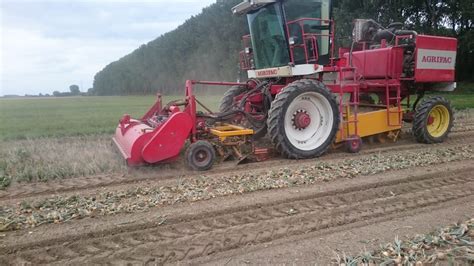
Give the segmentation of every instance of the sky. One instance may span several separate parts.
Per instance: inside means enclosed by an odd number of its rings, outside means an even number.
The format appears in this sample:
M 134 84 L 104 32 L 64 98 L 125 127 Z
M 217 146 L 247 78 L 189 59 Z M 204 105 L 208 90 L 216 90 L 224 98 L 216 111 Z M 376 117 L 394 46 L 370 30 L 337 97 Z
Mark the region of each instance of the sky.
M 83 92 L 92 87 L 94 75 L 108 64 L 128 54 L 140 46 L 177 27 L 190 17 L 199 14 L 203 8 L 215 2 L 214 0 L 74 0 L 0 0 L 0 60 L 0 95 L 50 94 L 54 91 L 69 91 L 69 86 L 76 83 Z

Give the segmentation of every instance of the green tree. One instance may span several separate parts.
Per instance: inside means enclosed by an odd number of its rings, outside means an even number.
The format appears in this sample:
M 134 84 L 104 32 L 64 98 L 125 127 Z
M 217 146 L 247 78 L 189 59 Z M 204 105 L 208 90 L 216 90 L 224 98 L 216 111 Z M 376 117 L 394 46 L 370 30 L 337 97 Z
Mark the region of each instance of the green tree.
M 87 96 L 92 96 L 96 95 L 96 90 L 95 92 L 94 88 L 89 88 L 87 92 Z
M 69 87 L 71 94 L 71 95 L 75 96 L 80 95 L 80 90 L 78 85 L 70 85 Z
M 154 40 L 139 47 L 129 55 L 109 64 L 95 75 L 93 87 L 96 95 L 152 94 L 158 91 L 165 93 L 182 93 L 185 79 L 218 80 L 236 80 L 238 76 L 238 53 L 241 48 L 241 36 L 248 34 L 246 18 L 232 15 L 230 9 L 243 0 L 223 0 L 203 9 L 200 15 L 191 17 L 176 29 L 160 36 Z M 403 22 L 410 28 L 422 34 L 430 34 L 456 37 L 459 42 L 456 70 L 458 81 L 474 80 L 474 72 L 472 66 L 474 62 L 474 5 L 472 0 L 333 0 L 334 16 L 336 23 L 336 45 L 350 47 L 351 41 L 353 20 L 357 18 L 366 18 L 373 19 L 385 26 L 392 22 Z

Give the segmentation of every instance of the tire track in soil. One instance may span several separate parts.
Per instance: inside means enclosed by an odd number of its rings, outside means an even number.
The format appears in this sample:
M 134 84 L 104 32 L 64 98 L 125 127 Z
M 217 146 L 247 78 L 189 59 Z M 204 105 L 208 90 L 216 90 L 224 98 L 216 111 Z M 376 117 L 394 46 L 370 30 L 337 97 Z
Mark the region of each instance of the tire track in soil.
M 142 182 L 152 181 L 159 182 L 175 180 L 192 176 L 199 176 L 203 174 L 190 171 L 180 171 L 178 172 L 166 171 L 170 173 L 161 174 L 157 169 L 157 175 L 138 178 L 125 175 L 119 176 L 108 175 L 94 176 L 65 179 L 57 181 L 17 184 L 4 191 L 0 191 L 0 202 L 5 201 L 17 200 L 37 196 L 84 191 L 96 188 L 113 187 Z M 283 165 L 290 166 L 316 161 L 322 162 L 348 158 L 353 159 L 364 156 L 374 154 L 384 154 L 402 151 L 408 151 L 431 148 L 441 147 L 469 143 L 474 143 L 474 131 L 467 131 L 465 132 L 455 132 L 445 143 L 428 145 L 416 143 L 411 139 L 402 139 L 397 142 L 381 144 L 367 145 L 366 149 L 357 154 L 347 154 L 345 151 L 335 150 L 321 157 L 315 159 L 301 160 L 293 160 L 277 158 L 258 163 L 259 168 L 278 168 Z M 226 164 L 204 173 L 207 175 L 236 173 L 249 171 L 246 166 L 235 166 L 235 164 Z
M 472 195 L 474 191 L 474 180 L 470 177 L 474 167 L 406 178 L 399 180 L 392 180 L 325 192 L 303 197 L 294 197 L 283 201 L 248 207 L 207 212 L 195 217 L 176 217 L 169 220 L 167 224 L 157 227 L 153 224 L 143 226 L 115 229 L 97 234 L 92 233 L 71 238 L 60 238 L 19 246 L 6 247 L 8 254 L 0 255 L 0 264 L 49 263 L 110 263 L 114 264 L 133 263 L 145 263 L 162 264 L 197 258 L 242 247 L 251 244 L 257 244 L 343 225 L 394 215 L 402 217 L 405 212 L 424 207 L 433 206 Z
M 454 131 L 453 133 L 457 133 L 470 132 L 474 130 L 474 124 L 473 126 L 462 128 L 460 128 Z

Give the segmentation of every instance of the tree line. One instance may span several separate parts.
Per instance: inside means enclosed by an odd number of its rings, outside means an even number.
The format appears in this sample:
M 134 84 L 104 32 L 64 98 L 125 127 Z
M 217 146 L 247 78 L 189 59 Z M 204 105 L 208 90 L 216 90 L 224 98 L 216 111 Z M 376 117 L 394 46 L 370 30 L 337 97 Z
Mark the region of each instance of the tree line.
M 97 95 L 119 95 L 164 93 L 182 93 L 185 79 L 234 81 L 245 76 L 239 72 L 238 61 L 238 53 L 241 48 L 241 36 L 248 34 L 247 23 L 245 17 L 231 15 L 231 8 L 242 0 L 223 0 L 203 9 L 199 15 L 191 17 L 176 29 L 160 36 L 147 44 L 141 46 L 130 54 L 108 65 L 95 75 L 93 87 L 90 93 Z M 459 41 L 457 64 L 457 80 L 462 81 L 474 81 L 473 69 L 474 61 L 474 3 L 470 0 L 333 0 L 334 18 L 336 22 L 336 44 L 346 46 L 350 45 L 352 30 L 352 21 L 356 18 L 371 18 L 383 25 L 387 25 L 392 22 L 403 22 L 410 28 L 420 33 L 456 37 Z

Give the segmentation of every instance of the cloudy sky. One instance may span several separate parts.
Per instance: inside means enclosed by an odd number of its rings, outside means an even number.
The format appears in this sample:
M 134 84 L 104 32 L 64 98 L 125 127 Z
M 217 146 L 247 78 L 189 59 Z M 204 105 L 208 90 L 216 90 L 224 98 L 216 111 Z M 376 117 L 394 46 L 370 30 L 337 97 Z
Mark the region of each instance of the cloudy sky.
M 0 20 L 0 46 L 0 72 L 1 76 L 0 95 L 15 94 L 23 95 L 27 94 L 50 93 L 56 90 L 66 92 L 71 84 L 78 84 L 84 92 L 92 86 L 93 76 L 106 65 L 131 52 L 138 47 L 175 28 L 192 15 L 200 13 L 203 7 L 211 5 L 216 0 L 54 0 L 0 0 L 1 7 Z

